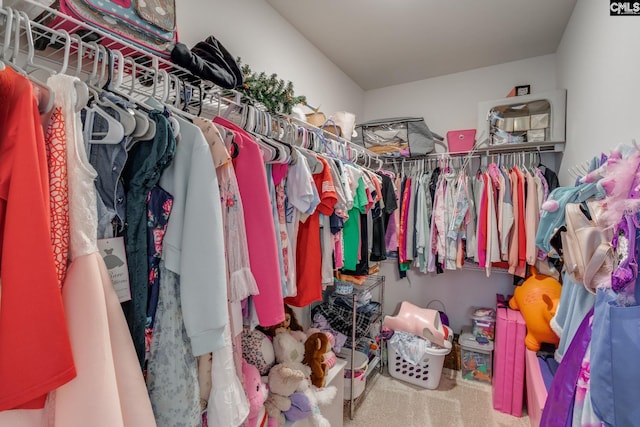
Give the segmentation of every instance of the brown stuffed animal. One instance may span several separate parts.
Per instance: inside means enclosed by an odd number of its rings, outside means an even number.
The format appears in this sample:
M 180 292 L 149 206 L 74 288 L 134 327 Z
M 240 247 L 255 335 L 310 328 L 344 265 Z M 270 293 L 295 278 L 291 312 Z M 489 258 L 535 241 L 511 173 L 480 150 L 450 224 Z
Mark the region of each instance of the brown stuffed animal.
M 310 334 L 305 343 L 305 353 L 303 362 L 311 368 L 311 376 L 310 378 L 313 385 L 317 387 L 324 387 L 325 380 L 328 370 L 328 368 L 324 362 L 324 354 L 330 350 L 330 343 L 328 337 L 322 332 Z

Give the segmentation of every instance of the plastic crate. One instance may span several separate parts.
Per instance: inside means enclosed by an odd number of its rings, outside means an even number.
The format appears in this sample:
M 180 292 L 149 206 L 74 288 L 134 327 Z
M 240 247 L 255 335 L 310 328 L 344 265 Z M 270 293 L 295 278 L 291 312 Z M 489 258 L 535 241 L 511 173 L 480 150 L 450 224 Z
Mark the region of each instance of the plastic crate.
M 463 379 L 468 380 L 472 380 L 491 384 L 492 372 L 492 364 L 493 342 L 481 343 L 477 342 L 475 336 L 470 333 L 464 333 L 460 336 L 461 354 L 461 374 Z
M 477 337 L 485 338 L 489 340 L 494 340 L 495 334 L 495 310 L 488 308 L 478 308 L 474 313 L 472 317 L 473 323 L 473 329 L 472 333 Z
M 389 374 L 394 378 L 428 389 L 436 389 L 439 385 L 445 357 L 452 350 L 444 348 L 431 348 L 418 365 L 414 365 L 406 361 L 400 356 L 392 343 L 388 341 L 388 364 Z M 453 332 L 447 326 L 448 332 L 448 340 L 453 341 Z

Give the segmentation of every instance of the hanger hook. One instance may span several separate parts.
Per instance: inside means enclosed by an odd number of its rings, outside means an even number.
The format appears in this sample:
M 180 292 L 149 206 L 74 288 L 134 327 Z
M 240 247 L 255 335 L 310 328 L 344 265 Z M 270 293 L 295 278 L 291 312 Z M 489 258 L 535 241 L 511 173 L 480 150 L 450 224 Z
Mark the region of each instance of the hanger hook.
M 102 82 L 104 81 L 107 74 L 107 66 L 109 61 L 107 49 L 101 45 L 97 45 L 100 52 L 99 58 L 100 64 L 100 73 L 95 86 L 102 87 Z
M 113 58 L 114 72 L 111 77 L 111 86 L 114 90 L 118 90 L 121 86 L 123 82 L 124 76 L 124 69 L 125 61 L 124 56 L 120 50 L 115 49 L 111 51 Z
M 3 46 L 1 54 L 2 54 L 1 59 L 8 62 L 12 59 L 9 55 L 9 48 L 11 40 L 12 29 L 13 21 L 13 8 L 6 8 L 5 11 L 6 12 L 5 31 Z
M 77 44 L 76 54 L 77 52 L 77 59 L 76 68 L 74 74 L 75 77 L 79 77 L 82 70 L 84 51 L 84 43 L 81 39 L 77 34 L 73 34 L 69 37 Z
M 168 99 L 169 85 L 169 79 L 167 71 L 163 69 L 159 69 L 158 71 L 159 73 L 159 77 L 162 82 L 162 95 L 160 99 L 160 101 L 165 105 Z
M 131 85 L 129 91 L 129 97 L 133 97 L 135 89 L 135 83 L 137 79 L 136 76 L 136 61 L 130 58 L 126 58 L 126 60 L 130 62 L 131 66 L 131 74 L 130 72 L 131 78 Z
M 93 51 L 92 58 L 93 62 L 92 65 L 92 69 L 87 79 L 87 83 L 92 86 L 98 74 L 99 56 L 99 48 L 98 44 L 94 41 L 87 43 L 87 47 Z
M 15 20 L 14 39 L 14 45 L 11 60 L 12 64 L 17 64 L 19 53 L 20 42 L 21 36 L 20 37 L 21 25 L 21 17 L 20 12 L 16 10 L 14 13 Z M 31 51 L 31 56 L 33 56 L 33 51 Z
M 60 29 L 57 31 L 62 34 L 65 40 L 65 46 L 64 51 L 63 62 L 62 67 L 58 73 L 61 74 L 65 74 L 68 68 L 70 55 L 71 51 L 71 36 L 66 30 Z M 28 17 L 25 12 L 21 12 L 25 15 L 28 23 Z

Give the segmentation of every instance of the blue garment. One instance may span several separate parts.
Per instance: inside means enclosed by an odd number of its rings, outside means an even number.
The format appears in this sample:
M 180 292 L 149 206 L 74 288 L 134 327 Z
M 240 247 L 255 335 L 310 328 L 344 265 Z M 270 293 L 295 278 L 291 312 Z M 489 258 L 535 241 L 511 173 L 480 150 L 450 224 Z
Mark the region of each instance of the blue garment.
M 561 296 L 556 313 L 551 320 L 551 326 L 554 331 L 560 338 L 559 344 L 555 354 L 555 359 L 560 362 L 573 339 L 574 335 L 585 316 L 593 307 L 595 302 L 595 295 L 591 294 L 583 285 L 572 281 L 569 275 L 565 272 L 563 276 Z
M 640 418 L 640 405 L 638 405 L 637 391 L 640 380 L 640 370 L 637 366 L 640 355 L 640 305 L 624 307 L 616 305 L 617 294 L 610 289 L 597 289 L 591 347 L 590 383 L 591 403 L 596 416 L 608 427 L 636 427 Z
M 611 289 L 597 289 L 591 348 L 591 381 L 590 385 L 591 401 L 594 412 L 605 425 L 619 427 L 636 426 L 640 417 L 640 407 L 637 402 L 637 386 L 640 381 L 640 371 L 637 367 L 637 362 L 640 357 L 640 341 L 638 333 L 640 329 L 640 305 L 623 307 L 618 305 L 617 300 L 621 297 Z M 640 275 L 635 281 L 635 302 L 640 301 Z M 640 234 L 636 232 L 636 249 L 640 244 Z
M 125 230 L 125 244 L 127 256 L 132 300 L 124 303 L 123 308 L 130 330 L 140 364 L 143 366 L 145 354 L 145 330 L 147 314 L 148 292 L 147 214 L 146 200 L 149 192 L 158 182 L 162 173 L 171 162 L 175 154 L 176 142 L 168 120 L 160 111 L 152 111 L 149 115 L 150 120 L 156 121 L 156 133 L 153 139 L 149 141 L 140 141 L 131 148 L 128 159 L 123 172 L 124 186 L 126 193 L 126 210 L 127 226 Z
M 334 213 L 330 216 L 330 226 L 332 234 L 336 234 L 343 229 L 344 225 L 344 220 L 340 217 Z
M 120 143 L 114 144 L 90 144 L 89 151 L 89 161 L 98 174 L 95 184 L 97 192 L 98 227 L 97 234 L 98 239 L 111 238 L 122 234 L 125 222 L 126 208 L 126 197 L 121 177 L 127 158 L 126 146 L 128 138 L 124 137 Z M 84 122 L 83 129 L 85 142 L 91 140 L 93 134 L 107 131 L 109 125 L 106 119 L 90 111 L 83 110 L 82 117 Z M 121 116 L 115 109 L 108 107 L 100 107 L 109 115 L 119 121 Z
M 605 193 L 601 186 L 593 183 L 579 185 L 575 187 L 558 187 L 550 193 L 549 198 L 558 202 L 558 209 L 552 212 L 543 210 L 540 220 L 538 230 L 536 236 L 536 246 L 541 249 L 544 253 L 549 254 L 553 251 L 550 242 L 553 236 L 561 226 L 565 225 L 565 207 L 567 203 L 580 203 L 592 198 L 601 199 L 605 197 Z

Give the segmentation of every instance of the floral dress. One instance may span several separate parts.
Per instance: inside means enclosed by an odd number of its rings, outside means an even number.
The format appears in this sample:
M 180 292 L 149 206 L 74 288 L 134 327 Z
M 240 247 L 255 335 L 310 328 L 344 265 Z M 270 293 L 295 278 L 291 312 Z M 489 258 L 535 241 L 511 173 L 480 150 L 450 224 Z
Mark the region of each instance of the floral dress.
M 159 266 L 162 254 L 162 245 L 173 203 L 173 197 L 159 186 L 154 186 L 147 196 L 147 222 L 148 234 L 147 232 L 149 277 L 148 298 L 147 314 L 145 332 L 145 360 L 148 360 L 153 332 L 153 328 L 157 310 L 160 281 L 160 275 Z

